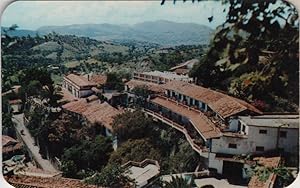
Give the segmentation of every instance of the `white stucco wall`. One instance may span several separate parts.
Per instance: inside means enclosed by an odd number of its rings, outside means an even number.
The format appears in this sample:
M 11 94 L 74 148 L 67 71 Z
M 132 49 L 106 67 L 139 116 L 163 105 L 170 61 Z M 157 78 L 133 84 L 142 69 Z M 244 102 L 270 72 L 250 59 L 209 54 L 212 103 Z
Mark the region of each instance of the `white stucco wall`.
M 278 128 L 264 127 L 247 126 L 245 130 L 248 130 L 248 137 L 246 138 L 231 137 L 227 136 L 223 136 L 219 139 L 212 139 L 212 152 L 217 153 L 234 154 L 239 154 L 258 153 L 255 147 L 260 146 L 264 147 L 264 151 L 273 150 L 277 148 L 277 140 Z M 297 152 L 296 148 L 297 148 L 299 136 L 298 129 L 285 129 L 281 128 L 280 131 L 287 131 L 287 138 L 279 138 L 278 143 L 278 148 L 283 148 L 287 152 Z M 229 143 L 236 144 L 237 148 L 236 149 L 228 147 Z M 265 134 L 259 133 L 259 130 L 265 130 L 268 132 Z
M 222 174 L 223 168 L 223 160 L 221 160 L 215 159 L 216 154 L 212 153 L 210 153 L 209 156 L 209 162 L 208 167 L 211 168 L 216 169 L 217 171 L 217 173 Z
M 283 131 L 287 131 L 287 137 L 285 138 L 279 138 L 278 148 L 284 148 L 284 151 L 288 152 L 295 153 L 298 151 L 299 143 L 299 130 L 297 129 L 286 129 L 282 128 L 279 130 Z

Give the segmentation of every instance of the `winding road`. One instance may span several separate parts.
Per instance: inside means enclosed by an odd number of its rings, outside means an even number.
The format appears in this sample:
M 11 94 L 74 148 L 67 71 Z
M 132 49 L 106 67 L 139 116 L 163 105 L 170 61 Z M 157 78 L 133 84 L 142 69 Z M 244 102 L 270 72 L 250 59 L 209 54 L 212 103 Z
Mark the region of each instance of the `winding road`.
M 39 147 L 35 145 L 34 144 L 34 138 L 30 135 L 29 131 L 25 125 L 24 122 L 24 113 L 20 114 L 13 115 L 12 121 L 15 123 L 15 128 L 18 133 L 21 137 L 23 142 L 27 147 L 30 151 L 33 156 L 34 159 L 39 165 L 43 170 L 51 173 L 56 174 L 60 173 L 52 164 L 49 160 L 43 159 L 39 152 Z M 23 134 L 21 134 L 21 132 L 23 129 Z

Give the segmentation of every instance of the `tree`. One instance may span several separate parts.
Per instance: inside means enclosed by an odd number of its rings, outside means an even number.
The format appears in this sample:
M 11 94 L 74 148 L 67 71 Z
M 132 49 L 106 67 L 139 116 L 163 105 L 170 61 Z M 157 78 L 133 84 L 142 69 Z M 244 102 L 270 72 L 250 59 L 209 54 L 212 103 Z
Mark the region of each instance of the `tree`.
M 48 85 L 48 86 L 43 88 L 43 90 L 42 95 L 41 93 L 43 99 L 47 99 L 47 103 L 52 107 L 57 107 L 59 106 L 58 101 L 63 98 L 62 94 L 61 89 L 57 87 L 55 87 L 52 85 Z
M 114 163 L 123 164 L 131 160 L 139 162 L 142 161 L 147 158 L 156 160 L 160 160 L 161 158 L 160 151 L 159 149 L 154 147 L 149 140 L 145 139 L 138 139 L 136 140 L 129 140 L 118 147 L 117 151 L 113 152 L 110 158 L 110 163 Z
M 299 95 L 298 86 L 299 81 L 298 40 L 299 27 L 298 14 L 296 8 L 291 4 L 285 1 L 278 1 L 274 0 L 264 1 L 236 1 L 226 0 L 221 2 L 229 4 L 226 21 L 218 27 L 206 54 L 196 66 L 191 71 L 190 75 L 196 79 L 197 83 L 206 87 L 219 89 L 227 91 L 231 94 L 249 101 L 260 100 L 267 103 L 270 108 L 265 110 L 271 110 L 279 106 L 279 101 L 276 99 L 289 99 L 291 104 L 287 103 L 280 111 L 290 110 L 297 111 L 293 104 L 298 104 Z M 162 5 L 166 2 L 162 0 Z
M 65 177 L 76 177 L 77 175 L 78 170 L 76 164 L 75 165 L 74 161 L 70 160 L 64 160 L 63 162 L 62 160 L 61 170 L 63 173 L 62 175 Z
M 73 168 L 79 170 L 99 170 L 104 167 L 107 163 L 111 153 L 113 151 L 111 139 L 106 137 L 101 136 L 97 136 L 94 140 L 82 140 L 80 144 L 77 144 L 73 146 L 66 150 L 65 151 L 62 157 L 62 160 L 67 167 L 71 166 Z M 65 174 L 70 174 L 68 170 L 70 168 L 63 168 L 68 171 L 66 171 Z
M 107 76 L 107 80 L 105 86 L 106 89 L 111 90 L 116 90 L 120 91 L 124 89 L 124 83 L 122 82 L 122 78 L 118 75 L 115 73 L 108 73 Z
M 194 171 L 199 163 L 200 161 L 199 154 L 194 151 L 191 147 L 188 142 L 185 142 L 179 145 L 179 151 L 178 151 L 173 155 L 171 155 L 168 159 L 163 165 L 163 167 L 167 174 L 168 173 L 172 173 L 176 174 L 178 173 Z M 167 170 L 165 166 L 169 167 L 167 168 Z
M 104 168 L 101 171 L 101 173 L 97 173 L 90 178 L 88 178 L 84 181 L 87 183 L 96 185 L 100 186 L 116 188 L 121 187 L 128 187 L 129 185 L 130 179 L 124 174 L 125 170 L 119 165 L 114 163 L 113 164 L 109 164 Z
M 143 112 L 139 110 L 137 110 L 133 112 L 128 111 L 122 114 L 118 115 L 114 118 L 113 127 L 113 129 L 118 138 L 118 141 L 121 143 L 129 139 L 138 139 L 143 138 L 151 136 L 149 135 L 155 136 L 154 134 L 155 132 L 153 128 L 154 123 L 152 119 L 145 116 Z

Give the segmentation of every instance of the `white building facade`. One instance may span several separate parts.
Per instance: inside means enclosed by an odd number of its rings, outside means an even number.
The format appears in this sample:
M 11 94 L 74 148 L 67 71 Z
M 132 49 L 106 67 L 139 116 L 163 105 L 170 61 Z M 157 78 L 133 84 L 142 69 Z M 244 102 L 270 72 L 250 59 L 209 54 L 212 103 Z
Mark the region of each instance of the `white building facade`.
M 67 90 L 74 96 L 78 98 L 86 97 L 92 94 L 93 94 L 92 88 L 97 86 L 98 85 L 94 83 L 89 81 L 87 77 L 86 79 L 85 77 L 73 74 L 68 74 L 70 75 L 64 76 L 63 80 L 62 87 Z

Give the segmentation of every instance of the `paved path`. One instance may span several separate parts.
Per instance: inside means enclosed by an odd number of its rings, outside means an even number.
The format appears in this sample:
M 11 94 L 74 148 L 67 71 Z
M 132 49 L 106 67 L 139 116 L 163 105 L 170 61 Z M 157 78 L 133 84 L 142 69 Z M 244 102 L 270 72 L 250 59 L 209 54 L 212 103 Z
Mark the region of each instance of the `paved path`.
M 227 180 L 223 179 L 219 180 L 215 178 L 204 178 L 200 179 L 196 179 L 194 180 L 196 185 L 198 186 L 196 187 L 201 187 L 207 185 L 212 185 L 217 188 L 219 187 L 226 188 L 247 188 L 247 186 L 242 186 L 229 184 Z
M 22 138 L 24 143 L 31 152 L 32 155 L 35 160 L 40 166 L 43 170 L 53 173 L 58 173 L 61 171 L 56 170 L 49 160 L 43 159 L 42 157 L 39 153 L 39 147 L 34 145 L 34 140 L 32 136 L 30 134 L 27 128 L 24 124 L 24 115 L 23 113 L 21 114 L 13 115 L 12 121 L 16 123 L 15 127 L 16 129 L 16 130 Z M 24 132 L 24 135 L 21 134 L 21 130 L 25 131 Z

